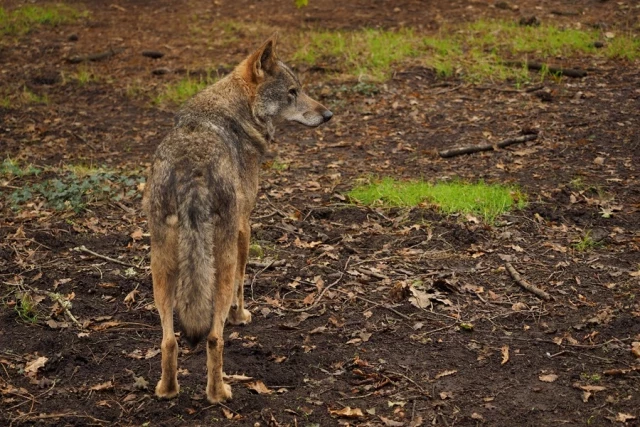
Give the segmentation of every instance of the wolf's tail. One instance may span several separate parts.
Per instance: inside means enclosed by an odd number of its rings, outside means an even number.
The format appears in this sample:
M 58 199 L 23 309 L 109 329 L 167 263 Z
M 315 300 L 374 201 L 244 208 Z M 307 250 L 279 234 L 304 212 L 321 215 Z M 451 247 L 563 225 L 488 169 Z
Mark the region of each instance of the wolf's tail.
M 210 199 L 208 189 L 202 183 L 196 182 L 191 185 L 181 194 L 176 194 L 178 214 L 178 260 L 179 278 L 176 291 L 176 311 L 186 339 L 190 345 L 194 346 L 209 333 L 212 325 L 214 308 L 214 286 L 215 274 L 213 258 L 213 226 L 209 204 Z

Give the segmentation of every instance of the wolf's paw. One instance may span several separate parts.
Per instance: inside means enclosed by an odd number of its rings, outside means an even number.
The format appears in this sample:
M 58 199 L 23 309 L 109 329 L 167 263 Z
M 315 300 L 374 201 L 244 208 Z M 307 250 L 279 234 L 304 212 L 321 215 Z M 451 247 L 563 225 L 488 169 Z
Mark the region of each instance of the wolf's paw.
M 213 404 L 228 400 L 232 398 L 232 393 L 230 384 L 222 383 L 220 387 L 212 393 L 207 387 L 207 400 Z
M 174 398 L 178 394 L 180 389 L 179 385 L 176 380 L 171 384 L 165 384 L 161 379 L 157 385 L 155 391 L 156 396 L 163 399 L 169 399 Z
M 233 325 L 243 325 L 247 324 L 251 322 L 252 316 L 249 310 L 243 309 L 241 310 L 232 308 L 229 313 L 228 322 Z

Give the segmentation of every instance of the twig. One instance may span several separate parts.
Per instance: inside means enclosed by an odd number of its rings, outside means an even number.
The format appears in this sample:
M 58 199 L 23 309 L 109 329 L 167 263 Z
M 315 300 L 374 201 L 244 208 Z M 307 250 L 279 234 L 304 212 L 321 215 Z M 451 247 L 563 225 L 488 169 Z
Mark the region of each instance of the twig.
M 539 297 L 547 301 L 551 299 L 550 295 L 541 289 L 529 283 L 523 278 L 521 276 L 509 262 L 506 262 L 505 265 L 512 278 L 516 281 L 518 285 Z
M 47 291 L 38 291 L 44 293 L 50 297 L 53 300 L 58 303 L 65 313 L 79 328 L 83 328 L 82 324 L 74 317 L 70 310 L 71 304 L 69 300 L 63 298 L 60 294 L 54 293 Z
M 415 381 L 406 375 L 399 372 L 391 371 L 385 371 L 393 375 L 401 376 L 402 377 L 409 381 L 414 385 L 420 390 L 420 392 L 429 397 L 430 397 L 430 394 L 425 390 Z
M 252 301 L 255 301 L 254 294 L 254 286 L 253 286 L 256 279 L 260 274 L 272 266 L 277 261 L 273 260 L 271 262 L 266 265 L 259 271 L 253 276 L 250 286 L 251 292 L 251 297 Z M 247 265 L 249 264 L 248 262 Z
M 90 254 L 94 256 L 111 262 L 116 263 L 127 266 L 132 267 L 139 269 L 140 267 L 134 264 L 129 263 L 100 254 L 89 249 L 83 245 L 78 247 L 73 248 L 74 251 L 84 252 Z
M 457 155 L 468 154 L 484 151 L 490 151 L 499 148 L 504 148 L 512 144 L 521 143 L 537 139 L 537 134 L 529 134 L 517 137 L 506 139 L 496 144 L 489 144 L 460 147 L 439 151 L 438 153 L 441 157 L 446 158 L 457 156 Z

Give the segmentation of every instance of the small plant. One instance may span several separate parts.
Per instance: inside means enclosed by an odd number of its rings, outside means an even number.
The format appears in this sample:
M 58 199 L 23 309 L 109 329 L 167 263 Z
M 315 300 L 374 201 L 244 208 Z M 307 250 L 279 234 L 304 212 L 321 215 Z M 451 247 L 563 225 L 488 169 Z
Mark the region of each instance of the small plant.
M 581 380 L 590 383 L 596 383 L 600 382 L 601 378 L 600 374 L 595 373 L 591 374 L 584 372 L 580 375 Z
M 385 178 L 369 184 L 356 187 L 348 193 L 350 198 L 366 205 L 379 205 L 385 207 L 411 207 L 426 203 L 434 206 L 446 214 L 459 213 L 467 213 L 480 215 L 486 220 L 490 222 L 503 213 L 515 208 L 520 209 L 526 205 L 525 197 L 517 188 L 483 183 L 472 184 L 461 182 L 441 182 L 433 184 L 422 181 L 398 181 L 391 178 Z
M 14 309 L 18 315 L 21 320 L 28 323 L 37 323 L 38 319 L 38 314 L 36 310 L 37 303 L 34 300 L 31 294 L 25 292 L 17 296 L 19 297 L 15 304 Z
M 575 243 L 572 246 L 576 251 L 581 252 L 585 252 L 590 251 L 596 248 L 602 244 L 593 239 L 592 235 L 591 230 L 587 230 L 581 238 Z

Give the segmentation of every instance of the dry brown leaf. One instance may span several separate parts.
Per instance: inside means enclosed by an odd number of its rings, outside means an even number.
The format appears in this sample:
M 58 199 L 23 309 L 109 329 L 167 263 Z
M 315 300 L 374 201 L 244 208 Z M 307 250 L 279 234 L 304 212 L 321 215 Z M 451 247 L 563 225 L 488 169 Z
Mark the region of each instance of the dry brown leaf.
M 364 415 L 361 409 L 357 408 L 351 408 L 348 406 L 344 408 L 339 410 L 329 410 L 330 414 L 333 415 L 344 418 L 359 418 L 364 417 Z
M 405 423 L 393 420 L 392 420 L 382 416 L 379 416 L 380 420 L 384 423 L 385 426 L 396 427 L 400 427 L 405 425 L 403 424 Z
M 556 381 L 558 377 L 558 375 L 554 374 L 543 374 L 539 376 L 539 380 L 543 382 L 551 383 Z
M 637 358 L 640 358 L 640 342 L 632 342 L 631 347 L 631 351 L 633 355 Z
M 303 304 L 305 305 L 309 305 L 313 304 L 316 294 L 315 292 L 312 292 L 306 296 L 303 300 Z
M 121 325 L 121 322 L 117 321 L 107 321 L 109 322 L 105 322 L 91 326 L 90 329 L 97 331 L 101 331 L 114 327 Z
M 435 378 L 437 379 L 457 373 L 457 370 L 446 370 L 436 374 Z
M 502 358 L 501 365 L 502 365 L 506 364 L 509 360 L 509 347 L 508 345 L 504 345 L 501 349 Z
M 226 375 L 225 373 L 224 378 L 225 380 L 231 382 L 245 382 L 253 380 L 253 377 L 248 376 L 240 374 Z
M 101 391 L 111 389 L 113 388 L 113 384 L 111 380 L 110 380 L 103 383 L 98 384 L 91 387 L 90 386 L 90 390 L 95 391 Z
M 124 303 L 126 304 L 130 304 L 134 302 L 136 297 L 139 293 L 140 292 L 136 289 L 135 289 L 128 293 L 124 299 Z
M 141 240 L 142 240 L 143 236 L 143 230 L 140 228 L 136 228 L 130 235 L 130 236 L 134 241 Z
M 256 380 L 258 381 L 250 382 L 246 384 L 247 388 L 259 394 L 272 394 L 273 390 L 269 389 L 262 381 L 258 380 Z
M 418 427 L 422 426 L 423 422 L 423 420 L 421 416 L 417 416 L 410 422 L 409 427 Z
M 158 349 L 150 348 L 152 349 L 148 349 L 144 356 L 144 359 L 148 359 L 152 358 L 161 353 L 161 349 L 157 348 Z
M 628 414 L 622 413 L 618 413 L 615 419 L 616 421 L 626 423 L 627 421 L 636 419 L 636 416 L 635 416 Z
M 24 371 L 26 373 L 33 373 L 33 374 L 37 373 L 38 369 L 44 366 L 48 360 L 48 358 L 44 356 L 41 356 L 36 359 L 30 362 L 25 366 Z

